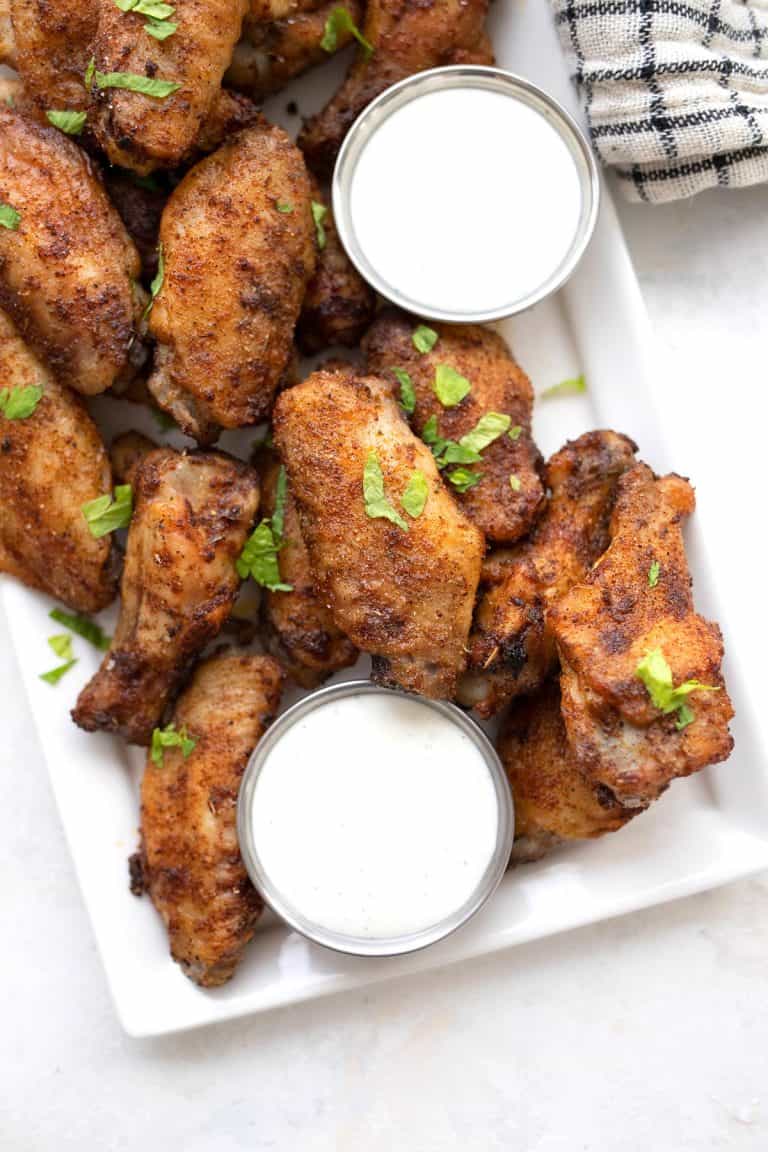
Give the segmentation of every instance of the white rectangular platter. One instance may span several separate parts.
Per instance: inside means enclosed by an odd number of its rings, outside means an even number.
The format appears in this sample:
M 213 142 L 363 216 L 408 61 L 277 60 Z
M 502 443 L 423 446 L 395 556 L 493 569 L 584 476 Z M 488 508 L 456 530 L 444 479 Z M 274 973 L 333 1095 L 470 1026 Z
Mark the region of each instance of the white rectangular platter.
M 99 654 L 75 637 L 78 666 L 54 689 L 38 678 L 53 662 L 45 639 L 56 629 L 47 617 L 52 601 L 4 579 L 0 594 L 61 817 L 120 1020 L 131 1036 L 159 1035 L 456 962 L 576 926 L 702 890 L 768 866 L 768 778 L 754 718 L 733 662 L 726 669 L 737 712 L 735 753 L 726 764 L 674 785 L 658 804 L 616 836 L 574 847 L 508 874 L 492 901 L 463 931 L 424 952 L 394 960 L 367 960 L 338 955 L 313 946 L 267 916 L 233 981 L 222 989 L 204 992 L 190 983 L 169 957 L 166 935 L 150 902 L 133 898 L 128 889 L 127 858 L 137 845 L 138 785 L 144 755 L 104 735 L 87 735 L 73 726 L 68 713 L 80 688 L 96 669 Z M 655 413 L 654 384 L 647 360 L 648 330 L 639 291 L 610 199 L 606 192 L 595 238 L 581 267 L 559 297 L 501 327 L 538 390 L 583 371 L 589 383 L 588 395 L 540 401 L 535 412 L 535 435 L 545 455 L 588 428 L 613 427 L 634 437 L 644 458 L 659 472 L 675 467 L 674 445 L 664 444 Z M 577 112 L 546 0 L 495 0 L 491 29 L 499 63 L 536 81 Z M 694 521 L 688 539 L 698 607 L 721 622 L 728 642 L 728 625 Z M 286 103 L 296 97 L 303 113 L 317 106 L 336 82 L 341 61 L 335 61 L 319 76 L 294 86 L 266 111 L 294 128 Z M 138 423 L 135 408 L 104 401 L 99 412 L 111 411 L 114 432 Z M 498 141 L 498 147 L 514 147 L 514 141 Z M 149 418 L 142 427 L 157 433 Z

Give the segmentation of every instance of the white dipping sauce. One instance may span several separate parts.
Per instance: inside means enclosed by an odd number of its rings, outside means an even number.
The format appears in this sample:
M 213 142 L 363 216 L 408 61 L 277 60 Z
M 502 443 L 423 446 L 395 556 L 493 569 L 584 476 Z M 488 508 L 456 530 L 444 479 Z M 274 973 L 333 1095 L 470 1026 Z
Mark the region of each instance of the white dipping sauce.
M 513 96 L 470 87 L 437 90 L 414 99 L 397 109 L 374 130 L 357 160 L 350 188 L 350 216 L 359 248 L 372 267 L 391 287 L 428 313 L 431 309 L 457 314 L 491 312 L 516 303 L 540 287 L 555 273 L 573 245 L 580 222 L 582 195 L 577 165 L 566 142 L 543 114 Z
M 438 923 L 458 909 L 473 895 L 494 853 L 497 835 L 498 807 L 493 781 L 481 751 L 457 725 L 428 705 L 393 695 L 366 694 L 328 700 L 288 727 L 269 754 L 256 780 L 250 816 L 254 843 L 263 870 L 285 903 L 315 924 L 335 932 L 372 939 L 406 935 Z

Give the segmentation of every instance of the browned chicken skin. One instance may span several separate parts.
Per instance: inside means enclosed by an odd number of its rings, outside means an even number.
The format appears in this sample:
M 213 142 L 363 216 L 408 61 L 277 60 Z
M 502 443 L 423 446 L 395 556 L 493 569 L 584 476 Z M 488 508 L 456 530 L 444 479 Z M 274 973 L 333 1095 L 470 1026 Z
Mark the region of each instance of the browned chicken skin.
M 322 221 L 325 237 L 325 246 L 318 251 L 316 271 L 306 290 L 296 331 L 296 339 L 303 353 L 313 354 L 335 345 L 355 347 L 374 317 L 376 305 L 375 293 L 357 271 L 347 255 L 337 231 L 328 195 L 324 194 L 318 182 L 312 177 L 311 186 L 312 201 L 325 205 L 327 211 Z
M 27 96 L 41 109 L 80 110 L 86 108 L 87 98 L 84 76 L 90 57 L 90 47 L 97 28 L 96 4 L 82 0 L 8 0 L 10 19 L 9 43 L 4 62 L 12 64 L 22 76 Z
M 178 30 L 161 42 L 143 30 L 148 18 L 134 11 L 122 12 L 112 0 L 98 0 L 98 26 L 92 51 L 98 73 L 126 73 L 179 84 L 178 90 L 162 98 L 124 89 L 92 87 L 93 124 L 99 143 L 111 162 L 144 174 L 160 167 L 174 168 L 191 152 L 199 131 L 213 105 L 239 35 L 248 0 L 175 0 L 173 20 Z
M 330 605 L 336 623 L 356 645 L 374 656 L 374 679 L 436 698 L 450 697 L 465 661 L 465 648 L 484 547 L 483 535 L 470 523 L 445 490 L 429 450 L 408 428 L 385 382 L 340 370 L 319 371 L 279 396 L 274 412 L 274 435 L 299 511 L 301 528 L 320 596 Z M 385 496 L 405 519 L 399 502 L 415 471 L 421 472 L 426 482 L 427 500 L 419 517 L 407 517 L 407 530 L 387 519 L 368 516 L 364 500 L 364 469 L 374 453 L 383 476 Z
M 52 127 L 45 127 L 0 104 L 0 202 L 11 205 L 20 215 L 17 229 L 0 228 L 0 305 L 11 315 L 23 338 L 47 358 L 58 378 L 86 395 L 102 392 L 120 378 L 134 374 L 132 359 L 138 351 L 136 332 L 145 297 L 135 283 L 140 271 L 139 257 L 85 154 L 69 139 Z
M 498 741 L 498 752 L 506 771 L 513 794 L 515 813 L 515 840 L 511 859 L 514 864 L 538 859 L 561 841 L 598 837 L 623 827 L 639 810 L 623 807 L 609 789 L 586 778 L 578 767 L 569 749 L 561 712 L 559 683 L 556 679 L 550 681 L 534 696 L 516 701 L 503 720 Z
M 634 464 L 635 445 L 628 438 L 611 431 L 589 431 L 554 454 L 545 468 L 545 482 L 551 493 L 544 512 L 528 538 L 513 548 L 492 553 L 484 564 L 482 589 L 469 642 L 468 670 L 459 685 L 459 701 L 485 717 L 493 715 L 514 696 L 535 691 L 557 665 L 556 646 L 545 625 L 545 609 L 581 578 L 609 544 L 608 526 L 618 477 Z
M 259 422 L 269 413 L 273 396 L 293 354 L 293 332 L 305 289 L 315 269 L 315 236 L 308 176 L 301 155 L 283 131 L 264 122 L 241 132 L 211 156 L 199 163 L 174 191 L 163 214 L 161 232 L 166 274 L 150 316 L 150 330 L 158 342 L 154 372 L 148 384 L 159 405 L 171 413 L 183 430 L 202 442 L 216 437 L 218 425 L 230 428 Z
M 353 664 L 359 655 L 354 645 L 336 626 L 331 612 L 316 593 L 307 550 L 302 539 L 297 508 L 288 485 L 284 504 L 283 545 L 279 553 L 280 579 L 293 588 L 290 592 L 265 590 L 262 602 L 263 617 L 270 649 L 296 682 L 306 688 L 316 687 L 335 671 Z M 282 465 L 276 453 L 265 449 L 260 451 L 256 461 L 261 476 L 262 496 L 262 515 L 272 518 L 275 508 L 278 479 Z
M 236 824 L 237 797 L 241 780 L 250 755 L 280 705 L 282 671 L 270 657 L 224 653 L 199 664 L 191 683 L 176 704 L 172 720 L 177 733 L 184 729 L 196 744 L 186 760 L 180 748 L 166 748 L 159 766 L 149 754 L 142 783 L 141 846 L 137 861 L 132 859 L 133 890 L 147 890 L 167 928 L 172 956 L 191 980 L 204 987 L 220 986 L 232 977 L 262 911 L 264 903 L 250 881 L 240 856 Z
M 157 448 L 156 444 L 148 437 L 137 431 L 129 431 L 116 438 L 109 447 L 109 456 L 116 483 L 134 485 L 137 470 L 148 454 Z
M 344 137 L 356 118 L 371 101 L 389 86 L 411 75 L 437 66 L 466 63 L 493 64 L 493 52 L 483 30 L 489 0 L 368 0 L 363 35 L 374 50 L 370 55 L 361 47 L 345 81 L 323 110 L 307 122 L 299 138 L 299 143 L 313 169 L 322 175 L 329 176 Z
M 405 369 L 412 382 L 417 402 L 411 420 L 414 430 L 421 436 L 429 419 L 436 420 L 439 437 L 455 441 L 471 431 L 485 414 L 493 412 L 510 417 L 510 428 L 515 428 L 516 440 L 504 433 L 482 451 L 482 462 L 469 467 L 483 478 L 464 493 L 447 484 L 466 513 L 492 542 L 512 543 L 528 532 L 544 501 L 544 489 L 539 475 L 540 455 L 531 435 L 533 391 L 530 381 L 512 357 L 504 340 L 490 329 L 476 325 L 430 324 L 440 337 L 431 352 L 422 354 L 415 348 L 412 337 L 419 320 L 390 308 L 379 314 L 364 342 L 370 372 L 394 380 L 393 368 Z M 455 407 L 443 407 L 435 392 L 436 370 L 443 364 L 459 372 L 472 385 L 469 394 Z M 510 482 L 510 476 L 517 477 L 514 490 Z
M 112 491 L 110 465 L 98 432 L 78 397 L 56 381 L 40 360 L 25 346 L 8 318 L 0 311 L 0 389 L 39 387 L 44 391 L 33 413 L 24 419 L 7 419 L 0 410 L 0 571 L 6 571 L 32 587 L 45 591 L 75 610 L 88 613 L 99 611 L 113 600 L 116 590 L 116 575 L 112 563 L 111 536 L 93 539 L 82 512 L 82 505 Z
M 112 645 L 97 673 L 81 693 L 72 716 L 83 729 L 118 732 L 131 743 L 146 744 L 185 672 L 189 660 L 217 635 L 231 608 L 241 583 L 234 566 L 248 535 L 259 504 L 258 477 L 248 466 L 220 453 L 179 453 L 167 448 L 148 453 L 134 473 L 134 512 L 129 531 L 121 589 L 121 610 Z
M 620 478 L 610 527 L 611 545 L 593 569 L 548 611 L 548 625 L 558 645 L 562 668 L 563 713 L 569 742 L 580 769 L 592 780 L 608 787 L 627 805 L 644 806 L 657 797 L 675 777 L 684 776 L 727 757 L 733 744 L 727 726 L 734 713 L 721 676 L 723 649 L 719 628 L 695 613 L 681 524 L 694 508 L 694 492 L 687 481 L 673 474 L 658 480 L 645 464 L 637 464 Z M 671 670 L 674 687 L 693 679 L 718 690 L 697 690 L 687 699 L 694 718 L 683 727 L 677 714 L 662 715 L 636 672 L 645 655 L 659 649 Z

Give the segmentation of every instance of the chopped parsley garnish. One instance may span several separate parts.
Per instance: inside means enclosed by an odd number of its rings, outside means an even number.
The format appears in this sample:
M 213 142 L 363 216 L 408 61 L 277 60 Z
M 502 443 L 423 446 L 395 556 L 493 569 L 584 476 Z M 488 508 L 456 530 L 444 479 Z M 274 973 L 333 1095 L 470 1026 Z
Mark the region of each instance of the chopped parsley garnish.
M 453 407 L 459 404 L 471 391 L 471 385 L 468 379 L 451 366 L 444 364 L 440 364 L 436 367 L 434 386 L 434 392 L 443 407 Z
M 16 386 L 10 389 L 4 388 L 0 390 L 0 412 L 7 420 L 16 420 L 25 419 L 32 415 L 36 409 L 39 402 L 43 395 L 43 388 L 36 385 L 28 385 L 26 386 Z
M 158 99 L 164 99 L 171 95 L 181 88 L 181 84 L 177 82 L 143 76 L 139 74 L 118 72 L 102 73 L 95 68 L 95 60 L 91 58 L 84 77 L 86 87 L 93 85 L 98 89 L 123 89 L 135 92 Z
M 17 230 L 21 219 L 20 213 L 12 206 L 8 204 L 0 202 L 0 226 L 12 231 Z
M 408 415 L 414 412 L 416 404 L 416 395 L 412 380 L 409 374 L 404 370 L 395 366 L 391 370 L 400 386 L 399 404 Z
M 474 428 L 468 433 L 461 437 L 459 443 L 464 447 L 480 453 L 508 430 L 511 422 L 510 416 L 494 412 L 489 412 L 482 416 Z
M 522 486 L 519 477 L 515 474 L 511 474 L 509 477 L 509 483 L 512 490 L 516 492 L 520 491 Z
M 150 285 L 150 297 L 144 312 L 143 319 L 146 319 L 151 311 L 155 300 L 163 287 L 164 279 L 164 253 L 162 241 L 158 247 L 158 263 L 156 273 Z
M 106 494 L 84 504 L 81 509 L 93 537 L 98 539 L 120 528 L 126 527 L 130 522 L 133 510 L 132 488 L 129 484 L 116 486 L 114 490 L 114 498 Z
M 276 485 L 275 502 L 274 511 L 271 520 L 272 529 L 275 539 L 280 543 L 282 543 L 284 529 L 285 506 L 287 494 L 287 476 L 285 468 L 282 464 L 279 469 Z
M 372 45 L 365 38 L 355 23 L 347 9 L 341 5 L 332 10 L 326 21 L 320 45 L 323 50 L 329 53 L 336 52 L 341 34 L 348 33 L 356 39 L 363 49 L 366 56 L 370 56 L 374 50 Z
M 153 729 L 151 745 L 151 759 L 155 765 L 162 767 L 164 763 L 164 753 L 166 748 L 180 748 L 184 759 L 188 758 L 196 746 L 197 740 L 188 733 L 185 725 L 177 732 L 174 724 L 169 724 L 163 729 L 157 728 Z
M 48 644 L 58 658 L 65 662 L 50 670 L 40 675 L 40 679 L 52 685 L 56 684 L 78 661 L 73 655 L 71 635 L 59 634 L 48 638 Z
M 285 201 L 276 201 L 275 207 L 279 213 L 285 214 L 289 214 L 293 212 L 293 206 L 291 202 Z
M 522 426 L 518 425 L 515 425 L 509 429 L 508 434 L 509 438 L 513 441 L 517 441 L 522 433 Z
M 79 135 L 82 131 L 86 122 L 86 113 L 82 111 L 51 109 L 46 111 L 46 118 L 53 126 L 68 135 Z
M 583 374 L 577 377 L 564 380 L 557 384 L 547 388 L 540 394 L 540 398 L 545 398 L 578 394 L 586 392 L 587 388 L 585 377 Z
M 416 350 L 421 354 L 427 354 L 432 350 L 438 341 L 439 337 L 437 332 L 425 325 L 418 325 L 412 333 L 412 343 Z
M 366 458 L 363 474 L 363 491 L 366 514 L 371 518 L 384 518 L 395 524 L 404 531 L 408 531 L 408 524 L 391 503 L 385 495 L 383 474 L 375 451 L 371 450 Z
M 316 231 L 317 245 L 319 252 L 325 249 L 327 240 L 325 228 L 323 222 L 327 214 L 327 207 L 321 203 L 316 201 L 311 201 L 311 209 Z
M 283 536 L 285 504 L 287 493 L 287 477 L 285 468 L 281 466 L 277 477 L 274 512 L 271 518 L 263 519 L 248 539 L 236 563 L 237 574 L 244 580 L 250 576 L 259 585 L 271 591 L 289 592 L 293 590 L 293 585 L 282 582 L 279 567 L 278 553 L 284 543 Z
M 70 614 L 61 609 L 55 608 L 48 613 L 51 619 L 61 624 L 86 640 L 99 650 L 104 651 L 109 649 L 111 642 L 111 637 L 104 633 L 101 627 L 88 617 L 80 614 Z
M 405 511 L 413 518 L 418 518 L 423 512 L 428 496 L 428 486 L 427 479 L 421 471 L 415 470 L 409 479 L 408 484 L 401 498 L 401 504 Z
M 466 468 L 461 467 L 454 470 L 448 477 L 451 483 L 460 493 L 464 493 L 477 484 L 482 479 L 482 474 L 473 472 Z
M 695 691 L 718 691 L 719 687 L 706 685 L 696 680 L 690 680 L 674 688 L 672 672 L 660 648 L 648 651 L 635 669 L 635 676 L 644 683 L 654 706 L 666 715 L 676 711 L 678 715 L 676 726 L 679 731 L 693 721 L 695 715 L 687 703 L 688 696 Z
M 658 583 L 660 572 L 660 565 L 658 561 L 654 559 L 650 566 L 648 574 L 648 586 L 651 588 L 655 588 Z
M 438 433 L 437 418 L 434 414 L 426 422 L 422 431 L 422 438 L 431 448 L 439 470 L 454 464 L 465 465 L 479 463 L 482 459 L 481 452 L 508 430 L 511 417 L 498 413 L 492 412 L 484 415 L 470 432 L 461 437 L 458 442 L 441 438 Z M 482 475 L 461 468 L 455 481 L 456 472 L 448 477 L 459 491 L 465 491 L 478 482 Z

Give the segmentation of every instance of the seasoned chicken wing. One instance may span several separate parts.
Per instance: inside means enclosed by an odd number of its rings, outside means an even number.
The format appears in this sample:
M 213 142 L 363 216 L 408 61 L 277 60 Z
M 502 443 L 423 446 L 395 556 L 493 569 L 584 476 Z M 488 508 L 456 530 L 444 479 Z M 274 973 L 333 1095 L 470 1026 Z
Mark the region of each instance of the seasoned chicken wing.
M 174 168 L 190 153 L 203 123 L 212 108 L 239 36 L 249 0 L 175 0 L 173 18 L 177 30 L 162 40 L 146 32 L 147 16 L 135 10 L 124 11 L 111 0 L 97 0 L 98 26 L 92 49 L 96 69 L 91 90 L 94 112 L 92 120 L 97 139 L 111 162 L 144 174 L 159 167 Z M 120 73 L 177 85 L 170 93 L 150 94 L 111 85 L 102 76 Z
M 368 0 L 363 35 L 374 51 L 368 52 L 362 45 L 345 81 L 323 110 L 307 122 L 298 140 L 311 167 L 320 174 L 330 175 L 344 136 L 357 117 L 369 103 L 389 86 L 415 73 L 439 66 L 468 63 L 493 64 L 493 53 L 483 30 L 489 0 Z
M 137 471 L 148 454 L 157 448 L 155 442 L 140 432 L 133 430 L 122 434 L 113 441 L 109 449 L 109 456 L 116 483 L 134 485 Z
M 511 859 L 513 863 L 528 862 L 539 858 L 562 841 L 593 838 L 618 830 L 632 818 L 640 809 L 623 807 L 608 788 L 587 778 L 578 767 L 568 745 L 560 707 L 559 681 L 552 679 L 534 696 L 516 701 L 503 720 L 498 741 L 498 751 L 508 777 L 514 800 L 515 818 L 515 840 Z
M 33 121 L 0 104 L 0 201 L 17 211 L 16 227 L 0 227 L 0 306 L 10 314 L 25 341 L 46 357 L 59 379 L 87 395 L 103 391 L 119 379 L 132 375 L 140 348 L 136 333 L 145 297 L 135 282 L 140 270 L 139 257 L 85 154 L 59 131 Z
M 268 415 L 276 389 L 293 355 L 293 332 L 307 283 L 315 270 L 315 230 L 312 217 L 308 176 L 300 153 L 282 130 L 264 123 L 244 130 L 189 173 L 170 198 L 160 226 L 165 266 L 164 282 L 150 315 L 150 329 L 158 342 L 150 388 L 160 406 L 169 411 L 185 432 L 204 442 L 216 436 L 218 425 L 230 428 L 258 422 Z
M 52 595 L 75 610 L 87 613 L 99 611 L 112 601 L 117 588 L 109 536 L 94 540 L 82 512 L 82 505 L 112 491 L 110 465 L 98 432 L 78 397 L 56 381 L 43 363 L 25 346 L 8 317 L 0 311 L 0 396 L 22 398 L 22 389 L 42 389 L 42 394 L 30 414 L 11 420 L 0 407 L 0 570 Z
M 235 565 L 256 515 L 259 497 L 258 478 L 252 469 L 221 453 L 179 453 L 167 448 L 148 453 L 134 473 L 134 512 L 129 531 L 121 589 L 121 611 L 113 641 L 98 672 L 80 694 L 72 717 L 83 729 L 118 732 L 131 743 L 147 744 L 192 657 L 216 636 L 231 609 L 240 584 Z
M 299 511 L 301 528 L 320 596 L 331 608 L 336 624 L 362 649 L 374 655 L 374 679 L 437 698 L 451 696 L 465 661 L 465 650 L 485 540 L 445 491 L 430 450 L 409 430 L 386 383 L 341 370 L 316 372 L 302 383 L 282 393 L 275 406 L 274 435 Z
M 533 392 L 529 379 L 513 359 L 505 342 L 496 332 L 478 325 L 430 325 L 439 337 L 431 351 L 423 355 L 414 347 L 413 336 L 419 320 L 390 308 L 379 314 L 365 341 L 368 368 L 374 374 L 394 379 L 395 368 L 408 373 L 416 396 L 411 424 L 421 437 L 429 423 L 438 438 L 458 443 L 491 412 L 509 418 L 509 432 L 494 430 L 495 438 L 481 450 L 482 461 L 443 469 L 448 481 L 464 478 L 467 471 L 481 478 L 470 487 L 448 485 L 463 509 L 491 541 L 511 543 L 527 533 L 543 504 L 544 491 L 539 474 L 541 458 L 531 435 Z M 464 377 L 469 391 L 459 403 L 446 408 L 438 397 L 440 374 L 445 368 Z
M 8 0 L 10 23 L 9 47 L 7 63 L 12 63 L 22 78 L 27 96 L 41 109 L 70 110 L 84 110 L 88 101 L 84 78 L 97 25 L 96 5 L 78 0 Z
M 483 586 L 476 610 L 469 646 L 468 670 L 460 682 L 458 698 L 465 706 L 474 707 L 484 718 L 494 714 L 512 697 L 536 690 L 558 663 L 554 641 L 546 626 L 545 610 L 581 578 L 609 544 L 608 528 L 618 477 L 634 464 L 635 445 L 627 437 L 608 430 L 585 433 L 553 455 L 545 468 L 545 483 L 551 494 L 544 512 L 529 537 L 514 548 L 491 553 L 483 568 Z
M 308 554 L 302 538 L 297 509 L 283 467 L 277 454 L 263 449 L 256 458 L 261 477 L 263 516 L 273 518 L 278 500 L 278 489 L 282 487 L 282 546 L 279 552 L 280 580 L 291 587 L 290 591 L 263 591 L 262 612 L 270 649 L 296 682 L 307 689 L 317 686 L 333 672 L 354 663 L 358 654 L 354 645 L 336 626 L 331 612 L 316 592 Z
M 165 747 L 160 762 L 148 755 L 141 791 L 141 848 L 131 862 L 132 887 L 137 894 L 146 889 L 167 927 L 172 957 L 191 980 L 204 987 L 220 986 L 232 977 L 262 911 L 264 903 L 250 881 L 239 853 L 236 819 L 239 786 L 250 755 L 272 719 L 279 705 L 282 675 L 279 665 L 269 657 L 229 653 L 219 654 L 199 665 L 190 684 L 176 704 L 172 720 L 175 730 L 195 742 L 186 759 L 181 748 Z
M 658 479 L 645 464 L 637 464 L 620 478 L 610 528 L 611 545 L 596 565 L 548 613 L 548 626 L 557 643 L 562 666 L 563 713 L 569 742 L 580 769 L 592 780 L 606 786 L 627 805 L 644 806 L 657 797 L 675 777 L 684 776 L 727 757 L 733 744 L 727 725 L 734 713 L 721 674 L 723 647 L 719 628 L 695 613 L 681 524 L 694 509 L 694 494 L 689 482 L 673 474 Z

